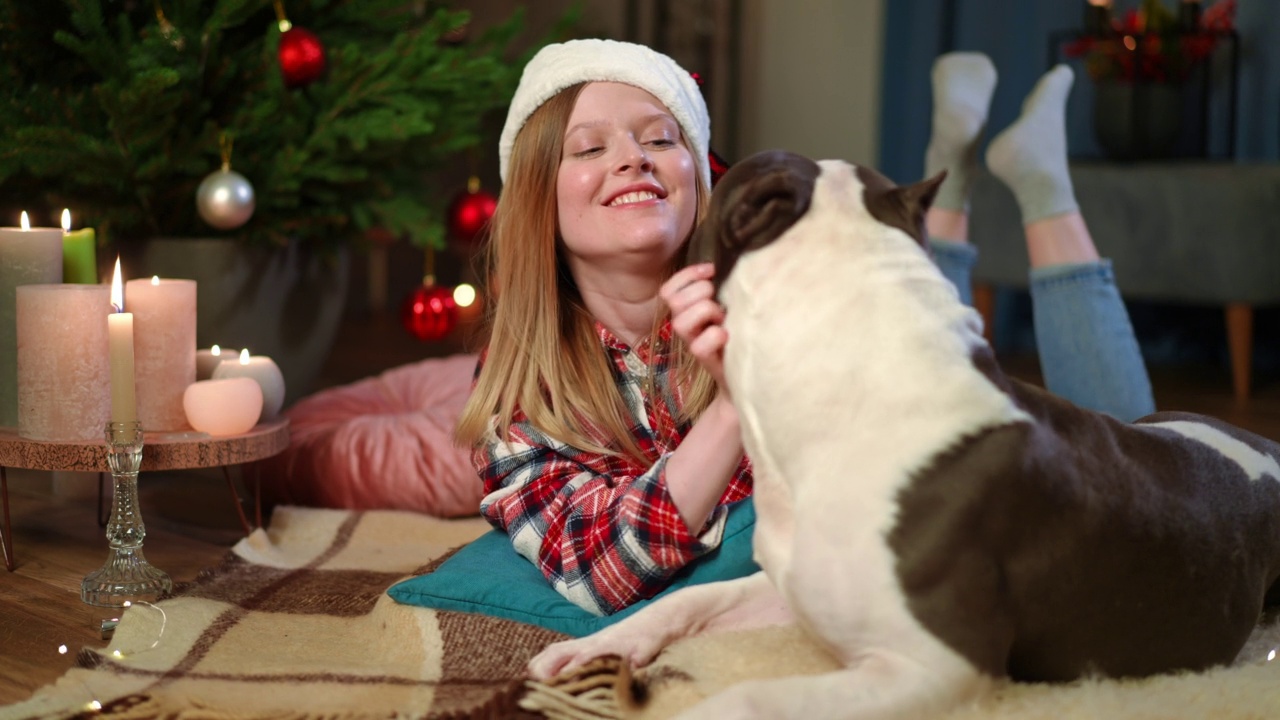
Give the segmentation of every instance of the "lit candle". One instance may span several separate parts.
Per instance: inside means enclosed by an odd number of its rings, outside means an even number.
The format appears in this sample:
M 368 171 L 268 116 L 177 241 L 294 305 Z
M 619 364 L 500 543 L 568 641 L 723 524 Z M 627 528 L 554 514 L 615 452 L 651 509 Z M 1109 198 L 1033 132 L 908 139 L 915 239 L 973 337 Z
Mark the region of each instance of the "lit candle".
M 250 356 L 248 349 L 242 349 L 239 360 L 225 360 L 216 367 L 211 375 L 213 379 L 244 377 L 255 380 L 260 386 L 263 393 L 262 420 L 273 420 L 282 408 L 285 394 L 285 384 L 281 371 L 273 360 L 264 356 Z
M 96 264 L 95 232 L 91 227 L 78 230 L 71 230 L 71 218 L 69 209 L 64 209 L 61 218 L 63 233 L 63 283 L 98 284 Z
M 108 329 L 101 316 L 110 311 L 110 287 L 100 284 L 34 284 L 17 287 L 18 434 L 23 438 L 42 441 L 84 442 L 100 439 L 110 415 Z
M 118 423 L 137 422 L 135 384 L 133 314 L 124 312 L 124 298 L 119 257 L 114 268 L 111 290 L 112 311 L 108 316 L 109 353 L 111 396 L 111 421 Z
M 147 430 L 163 432 L 185 430 L 188 426 L 183 406 L 183 394 L 187 386 L 196 381 L 196 328 L 197 282 L 189 279 L 164 279 L 154 277 L 130 280 L 125 285 L 130 312 L 134 317 L 134 344 L 138 419 Z
M 16 310 L 16 288 L 21 285 L 36 284 L 54 284 L 62 282 L 62 232 L 60 228 L 31 228 L 28 215 L 25 211 L 21 213 L 20 227 L 0 228 L 0 426 L 16 427 L 18 420 Z
M 210 379 L 215 369 L 223 360 L 223 352 L 219 345 L 215 344 L 210 348 L 198 350 L 196 354 L 196 379 L 197 381 Z
M 1084 27 L 1086 35 L 1097 36 L 1105 36 L 1112 30 L 1111 13 L 1111 0 L 1087 0 L 1084 10 Z
M 258 423 L 263 407 L 263 397 L 260 385 L 251 378 L 243 377 L 234 377 L 198 381 L 188 386 L 184 393 L 183 402 L 188 422 L 195 430 L 215 436 L 225 436 L 241 434 L 250 430 Z

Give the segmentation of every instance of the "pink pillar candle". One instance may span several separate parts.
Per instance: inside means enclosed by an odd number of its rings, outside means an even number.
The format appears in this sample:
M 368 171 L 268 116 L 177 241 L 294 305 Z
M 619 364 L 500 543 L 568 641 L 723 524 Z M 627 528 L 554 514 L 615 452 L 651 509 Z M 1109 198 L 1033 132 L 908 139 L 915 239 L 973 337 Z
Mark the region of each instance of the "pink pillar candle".
M 262 414 L 262 420 L 272 420 L 278 415 L 283 405 L 285 394 L 285 383 L 281 371 L 274 361 L 264 356 L 251 356 L 246 348 L 241 353 L 238 359 L 233 356 L 222 361 L 213 371 L 212 378 L 216 379 L 236 377 L 244 377 L 253 379 L 260 385 L 264 399 Z
M 263 398 L 260 386 L 254 380 L 244 377 L 214 379 L 194 382 L 185 389 L 183 400 L 187 421 L 195 430 L 217 437 L 242 434 L 253 428 L 259 420 L 263 404 Z
M 18 413 L 16 355 L 16 287 L 31 284 L 62 283 L 62 237 L 60 228 L 38 228 L 0 227 L 0 426 L 13 427 L 17 425 Z
M 16 293 L 18 404 L 18 429 L 20 437 L 43 441 L 89 441 L 101 439 L 110 415 L 110 386 L 108 352 L 108 328 L 103 318 L 110 310 L 109 286 L 103 285 L 65 284 L 43 284 L 18 286 Z
M 188 427 L 183 405 L 183 395 L 187 387 L 196 381 L 196 280 L 151 278 L 130 280 L 124 284 L 126 308 L 134 315 L 134 339 L 138 418 L 146 431 L 182 431 Z

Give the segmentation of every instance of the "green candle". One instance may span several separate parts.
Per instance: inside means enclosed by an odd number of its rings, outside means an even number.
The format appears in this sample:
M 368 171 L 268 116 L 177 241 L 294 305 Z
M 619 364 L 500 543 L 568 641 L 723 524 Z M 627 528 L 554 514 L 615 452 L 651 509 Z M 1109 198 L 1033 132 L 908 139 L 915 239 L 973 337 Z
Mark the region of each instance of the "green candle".
M 63 283 L 98 284 L 96 261 L 96 244 L 95 231 L 91 228 L 70 231 L 70 212 L 64 209 L 62 217 L 63 235 Z

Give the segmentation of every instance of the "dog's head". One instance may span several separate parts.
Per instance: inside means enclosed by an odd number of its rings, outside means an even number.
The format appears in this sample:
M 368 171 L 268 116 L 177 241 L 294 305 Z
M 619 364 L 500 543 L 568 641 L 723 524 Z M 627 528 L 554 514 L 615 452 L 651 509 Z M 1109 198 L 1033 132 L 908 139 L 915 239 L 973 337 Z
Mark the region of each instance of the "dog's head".
M 809 212 L 815 192 L 820 183 L 836 180 L 834 176 L 851 173 L 858 180 L 857 192 L 843 198 L 845 205 L 861 206 L 873 221 L 886 227 L 899 229 L 921 246 L 925 247 L 924 216 L 946 174 L 944 173 L 912 185 L 899 186 L 874 169 L 831 161 L 820 164 L 806 157 L 783 151 L 766 151 L 754 155 L 734 165 L 718 182 L 712 196 L 708 215 L 691 240 L 687 259 L 689 263 L 712 262 L 716 267 L 715 282 L 717 288 L 725 281 L 742 255 L 766 247 L 781 237 Z

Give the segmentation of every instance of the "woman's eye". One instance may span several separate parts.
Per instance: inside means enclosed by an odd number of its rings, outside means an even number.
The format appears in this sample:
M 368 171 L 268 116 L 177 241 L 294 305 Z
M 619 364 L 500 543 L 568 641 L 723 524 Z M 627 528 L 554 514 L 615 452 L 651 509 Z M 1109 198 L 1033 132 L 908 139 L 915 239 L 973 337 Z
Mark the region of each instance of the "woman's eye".
M 674 140 L 667 138 L 659 138 L 650 141 L 646 144 L 657 147 L 669 147 L 677 144 Z

